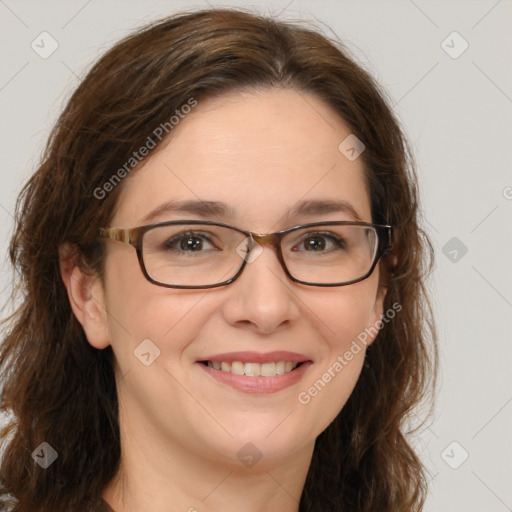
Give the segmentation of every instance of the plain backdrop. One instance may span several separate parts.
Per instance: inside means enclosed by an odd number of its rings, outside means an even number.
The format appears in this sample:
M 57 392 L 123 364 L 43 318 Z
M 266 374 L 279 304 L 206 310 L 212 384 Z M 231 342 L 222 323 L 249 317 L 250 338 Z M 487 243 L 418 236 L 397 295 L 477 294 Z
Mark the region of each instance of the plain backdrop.
M 512 206 L 511 146 L 512 142 L 512 38 L 511 34 L 512 4 L 511 0 L 438 1 L 416 0 L 361 1 L 343 0 L 232 2 L 136 1 L 90 0 L 46 1 L 0 0 L 0 34 L 2 58 L 0 73 L 1 142 L 0 241 L 3 261 L 11 231 L 14 200 L 23 182 L 34 171 L 53 122 L 80 78 L 98 56 L 132 29 L 181 9 L 211 5 L 240 6 L 294 20 L 308 20 L 329 34 L 328 26 L 349 48 L 354 58 L 377 78 L 387 91 L 410 140 L 417 160 L 422 198 L 423 225 L 433 240 L 437 264 L 430 282 L 439 330 L 442 360 L 440 389 L 433 419 L 418 435 L 416 445 L 431 474 L 430 494 L 425 512 L 501 512 L 512 509 L 512 371 L 512 326 L 512 248 L 510 223 Z M 5 261 L 0 268 L 1 299 L 6 300 L 13 274 Z M 58 45 L 49 57 L 33 50 L 37 43 L 48 51 Z

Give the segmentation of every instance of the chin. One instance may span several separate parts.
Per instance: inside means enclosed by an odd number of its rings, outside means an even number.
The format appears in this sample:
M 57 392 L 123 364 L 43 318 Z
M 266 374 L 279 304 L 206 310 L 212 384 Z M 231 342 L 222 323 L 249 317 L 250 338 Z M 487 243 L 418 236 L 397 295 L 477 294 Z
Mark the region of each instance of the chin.
M 306 432 L 299 431 L 299 425 L 291 422 L 285 426 L 283 420 L 286 415 L 272 422 L 266 421 L 262 422 L 250 421 L 244 425 L 240 424 L 232 432 L 233 438 L 226 434 L 222 438 L 216 437 L 215 442 L 210 435 L 207 441 L 212 451 L 217 452 L 219 458 L 227 464 L 240 467 L 240 463 L 249 468 L 257 465 L 259 469 L 269 468 L 307 448 L 314 445 L 315 435 L 306 436 Z

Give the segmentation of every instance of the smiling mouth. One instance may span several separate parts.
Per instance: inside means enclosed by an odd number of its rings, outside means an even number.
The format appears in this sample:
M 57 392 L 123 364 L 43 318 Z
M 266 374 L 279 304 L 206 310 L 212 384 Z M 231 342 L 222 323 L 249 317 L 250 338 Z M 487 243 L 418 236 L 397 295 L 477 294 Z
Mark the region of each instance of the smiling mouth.
M 253 377 L 272 377 L 291 372 L 302 365 L 302 362 L 279 361 L 266 363 L 245 362 L 237 361 L 230 362 L 208 361 L 201 361 L 202 364 L 216 370 L 237 375 L 243 375 Z

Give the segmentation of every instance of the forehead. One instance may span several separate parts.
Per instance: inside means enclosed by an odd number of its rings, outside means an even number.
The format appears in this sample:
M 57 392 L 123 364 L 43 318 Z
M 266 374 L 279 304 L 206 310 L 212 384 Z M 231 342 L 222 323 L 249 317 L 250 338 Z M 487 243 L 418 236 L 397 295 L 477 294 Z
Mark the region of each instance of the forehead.
M 150 213 L 170 202 L 205 201 L 218 202 L 226 204 L 226 217 L 220 220 L 236 222 L 238 226 L 254 230 L 264 230 L 271 226 L 280 229 L 305 219 L 289 217 L 299 203 L 314 201 L 344 202 L 349 205 L 362 220 L 371 221 L 370 207 L 365 181 L 362 158 L 350 160 L 339 149 L 339 145 L 352 133 L 340 117 L 322 101 L 311 94 L 290 89 L 259 92 L 232 93 L 201 102 L 173 128 L 165 147 L 149 155 L 123 182 L 112 224 L 123 227 L 139 225 L 147 221 Z M 156 221 L 190 217 L 163 207 Z M 333 210 L 328 216 L 350 221 L 348 209 L 343 212 Z M 322 214 L 319 208 L 316 215 Z

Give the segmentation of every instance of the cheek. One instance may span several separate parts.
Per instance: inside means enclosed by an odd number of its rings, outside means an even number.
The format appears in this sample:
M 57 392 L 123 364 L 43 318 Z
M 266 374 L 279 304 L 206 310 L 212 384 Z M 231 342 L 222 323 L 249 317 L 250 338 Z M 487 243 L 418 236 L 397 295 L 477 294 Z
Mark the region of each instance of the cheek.
M 178 360 L 187 343 L 196 337 L 212 312 L 208 299 L 208 291 L 193 291 L 170 289 L 155 285 L 146 280 L 138 264 L 136 255 L 129 250 L 108 259 L 105 270 L 105 297 L 108 316 L 108 329 L 112 346 L 122 373 L 139 366 L 140 362 L 134 357 L 140 349 L 150 348 L 153 356 L 171 356 L 174 361 Z
M 315 324 L 316 329 L 328 349 L 337 354 L 341 351 L 345 351 L 358 336 L 374 324 L 379 315 L 375 306 L 378 280 L 370 278 L 359 283 L 338 289 L 334 288 L 325 293 L 311 294 L 303 298 L 303 302 L 306 307 L 304 311 Z
M 318 334 L 317 363 L 312 374 L 302 387 L 297 397 L 297 401 L 307 414 L 316 418 L 315 427 L 321 431 L 329 425 L 346 403 L 356 384 L 363 366 L 366 348 L 371 341 L 369 330 L 375 323 L 375 297 L 378 281 L 367 280 L 326 295 L 315 297 L 311 296 L 307 303 L 310 311 L 309 318 L 315 318 L 315 330 Z
M 208 303 L 203 294 L 191 293 L 168 289 L 154 290 L 155 286 L 147 284 L 154 287 L 148 291 L 145 285 L 127 295 L 120 292 L 119 297 L 125 297 L 119 307 L 111 306 L 109 325 L 111 340 L 116 356 L 131 355 L 144 340 L 150 340 L 157 347 L 156 351 L 175 362 L 180 361 L 182 353 L 190 342 L 199 337 L 202 327 L 212 314 L 212 308 L 208 307 Z

